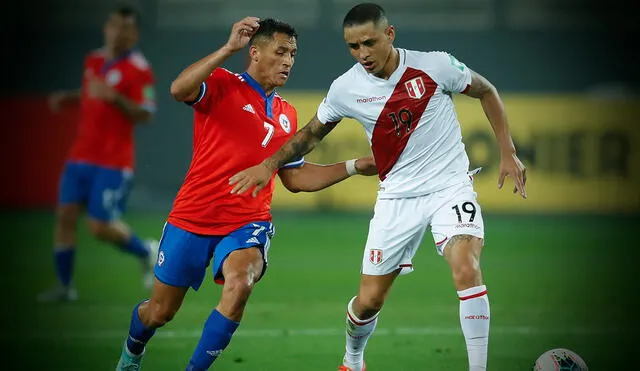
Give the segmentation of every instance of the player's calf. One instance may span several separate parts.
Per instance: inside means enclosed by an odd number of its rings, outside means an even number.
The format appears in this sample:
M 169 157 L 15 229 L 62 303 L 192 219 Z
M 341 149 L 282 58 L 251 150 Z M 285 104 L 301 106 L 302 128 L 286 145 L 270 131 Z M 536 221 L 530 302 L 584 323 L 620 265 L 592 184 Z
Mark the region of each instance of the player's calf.
M 138 237 L 123 223 L 119 221 L 105 221 L 93 218 L 88 219 L 88 226 L 91 233 L 97 238 L 103 241 L 112 243 L 119 247 L 125 252 L 129 253 L 136 256 L 141 259 L 147 259 L 150 254 L 150 249 L 147 243 Z
M 56 211 L 55 234 L 55 245 L 58 246 L 75 247 L 77 239 L 77 224 L 81 211 L 81 204 L 70 203 L 70 204 L 59 205 Z
M 400 271 L 399 269 L 386 275 L 372 275 L 362 274 L 358 294 L 353 303 L 353 310 L 355 315 L 361 318 L 371 318 L 380 311 L 395 279 L 398 275 Z
M 157 280 L 155 280 L 151 299 L 143 302 L 135 306 L 131 314 L 130 329 L 117 366 L 116 370 L 139 369 L 146 345 L 155 333 L 156 329 L 168 323 L 174 316 L 180 307 L 188 288 L 176 287 L 167 285 Z
M 145 327 L 155 329 L 163 326 L 174 318 L 182 303 L 188 288 L 171 286 L 163 283 L 156 279 L 154 283 L 152 294 L 150 299 L 140 303 L 138 313 L 140 321 Z
M 174 318 L 179 308 L 173 305 L 165 303 L 160 303 L 157 301 L 148 301 L 141 312 L 141 320 L 145 325 L 146 327 L 153 328 L 158 328 L 164 326 Z
M 153 269 L 157 259 L 158 242 L 151 240 L 144 241 L 131 232 L 128 226 L 122 222 L 117 220 L 111 221 L 105 221 L 91 217 L 88 222 L 89 229 L 94 236 L 99 239 L 113 244 L 118 247 L 124 252 L 135 256 L 139 259 L 142 266 L 143 274 L 143 286 L 148 289 L 152 288 L 154 278 Z
M 80 212 L 82 207 L 78 204 L 67 204 L 58 206 L 56 214 L 54 257 L 55 265 L 58 278 L 61 285 L 65 290 L 70 290 L 70 286 L 72 280 L 75 257 L 77 234 L 76 227 Z
M 224 280 L 223 292 L 219 305 L 211 314 L 205 323 L 202 335 L 187 368 L 188 371 L 207 370 L 226 348 L 239 325 L 245 307 L 253 288 L 262 274 L 264 261 L 261 251 L 255 247 L 232 251 L 224 261 L 222 269 Z
M 373 333 L 377 324 L 378 316 L 392 285 L 400 270 L 397 270 L 389 274 L 377 276 L 373 275 L 362 275 L 358 295 L 349 302 L 347 307 L 346 326 L 346 348 L 342 367 L 359 371 L 364 369 L 364 351 L 369 338 Z
M 61 301 L 73 301 L 77 299 L 77 293 L 72 284 L 72 280 L 75 260 L 76 244 L 77 236 L 76 226 L 81 210 L 81 205 L 74 203 L 66 203 L 68 204 L 59 205 L 56 211 L 55 231 L 53 251 L 54 264 L 58 280 L 58 284 L 51 288 L 41 293 L 37 296 L 37 300 L 42 302 Z
M 222 267 L 222 271 L 224 279 L 223 289 L 218 309 L 223 315 L 232 320 L 239 322 L 242 317 L 244 309 L 251 293 L 255 285 L 258 281 L 263 271 L 264 261 L 261 251 L 256 247 L 251 247 L 231 252 L 224 262 Z
M 444 251 L 445 256 L 451 267 L 453 277 L 460 302 L 460 320 L 467 347 L 470 371 L 486 370 L 489 331 L 490 323 L 490 310 L 486 287 L 483 283 L 480 267 L 480 254 L 483 243 L 482 239 L 468 235 L 459 235 L 451 238 Z
M 463 290 L 482 285 L 482 277 L 480 265 L 480 256 L 483 245 L 483 239 L 469 235 L 457 235 L 450 238 L 444 249 L 444 255 L 450 266 L 455 286 L 457 290 Z

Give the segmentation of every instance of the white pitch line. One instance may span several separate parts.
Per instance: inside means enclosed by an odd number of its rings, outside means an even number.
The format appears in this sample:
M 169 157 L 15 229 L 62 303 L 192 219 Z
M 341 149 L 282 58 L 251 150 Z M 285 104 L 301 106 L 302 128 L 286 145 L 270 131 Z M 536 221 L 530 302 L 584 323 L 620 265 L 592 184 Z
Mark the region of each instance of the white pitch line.
M 511 327 L 496 327 L 491 329 L 491 334 L 519 336 L 562 335 L 599 335 L 624 333 L 626 330 L 618 329 L 557 328 Z M 306 337 L 333 337 L 344 336 L 344 328 L 310 328 L 306 329 L 240 329 L 233 337 L 265 338 Z M 57 332 L 17 334 L 3 333 L 3 338 L 22 338 L 42 340 L 107 340 L 125 338 L 126 330 L 120 331 L 108 330 L 104 331 L 70 332 L 71 333 Z M 398 328 L 380 328 L 375 331 L 374 336 L 461 336 L 461 330 L 457 327 L 438 327 L 406 328 L 400 327 Z M 201 337 L 201 329 L 189 330 L 164 330 L 160 329 L 153 338 L 180 339 L 195 339 Z

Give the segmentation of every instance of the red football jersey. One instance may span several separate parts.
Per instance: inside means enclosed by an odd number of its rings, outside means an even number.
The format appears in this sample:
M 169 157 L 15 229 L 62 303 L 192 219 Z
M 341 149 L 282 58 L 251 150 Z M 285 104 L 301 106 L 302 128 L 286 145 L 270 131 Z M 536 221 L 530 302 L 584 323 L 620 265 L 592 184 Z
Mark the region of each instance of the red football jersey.
M 130 51 L 115 59 L 109 60 L 105 51 L 99 50 L 91 53 L 85 58 L 81 97 L 81 113 L 77 136 L 68 157 L 69 161 L 80 161 L 111 168 L 133 168 L 134 158 L 134 123 L 118 108 L 114 104 L 89 97 L 88 92 L 89 76 L 93 75 L 104 80 L 108 85 L 113 87 L 123 96 L 139 104 L 150 111 L 155 111 L 154 77 L 151 67 L 140 51 Z
M 172 224 L 193 233 L 209 235 L 225 235 L 251 222 L 271 221 L 270 206 L 274 188 L 274 172 L 268 185 L 254 198 L 248 193 L 241 195 L 232 195 L 228 179 L 239 171 L 258 164 L 276 152 L 297 130 L 297 114 L 295 108 L 275 93 L 268 96 L 256 81 L 248 73 L 236 74 L 218 67 L 202 85 L 198 99 L 192 104 L 195 112 L 192 161 L 184 182 L 175 200 L 167 221 Z M 289 167 L 302 166 L 303 159 L 284 165 Z

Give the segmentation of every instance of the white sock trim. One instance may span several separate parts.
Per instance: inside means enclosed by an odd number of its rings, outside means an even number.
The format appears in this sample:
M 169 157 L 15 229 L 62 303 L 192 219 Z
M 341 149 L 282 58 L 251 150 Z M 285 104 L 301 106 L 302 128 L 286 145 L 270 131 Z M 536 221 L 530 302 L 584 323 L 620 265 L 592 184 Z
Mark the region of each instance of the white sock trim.
M 487 294 L 487 290 L 486 285 L 482 285 L 480 286 L 473 287 L 461 291 L 457 291 L 458 296 L 460 300 L 466 300 L 476 298 Z
M 352 307 L 354 300 L 355 302 L 356 297 L 353 297 L 350 301 L 347 308 L 347 315 L 350 321 L 356 325 L 359 326 L 363 326 L 368 324 L 376 320 L 378 316 L 379 312 L 374 315 L 368 319 L 362 319 L 358 318 L 353 311 Z
M 137 359 L 142 357 L 145 353 L 146 349 L 146 347 L 144 348 L 143 349 L 142 353 L 138 354 L 134 354 L 129 350 L 127 342 L 125 340 L 125 351 L 126 353 L 129 357 Z M 137 342 L 141 343 L 141 342 L 137 340 L 132 338 L 129 335 L 129 339 L 130 338 Z

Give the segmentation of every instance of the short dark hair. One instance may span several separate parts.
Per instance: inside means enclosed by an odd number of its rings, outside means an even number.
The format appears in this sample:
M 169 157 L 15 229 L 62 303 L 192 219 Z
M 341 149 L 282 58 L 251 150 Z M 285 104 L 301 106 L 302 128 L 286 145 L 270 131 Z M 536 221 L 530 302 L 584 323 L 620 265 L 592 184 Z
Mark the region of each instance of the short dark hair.
M 274 33 L 282 33 L 287 35 L 291 37 L 298 38 L 298 34 L 294 27 L 287 23 L 274 19 L 270 18 L 266 18 L 259 21 L 259 27 L 250 40 L 250 44 L 253 45 L 257 39 L 266 38 L 273 38 Z
M 112 14 L 116 14 L 121 16 L 125 18 L 129 18 L 129 17 L 134 19 L 136 26 L 140 27 L 141 17 L 139 11 L 133 7 L 128 5 L 121 5 L 117 7 L 110 13 Z
M 386 19 L 386 15 L 384 9 L 380 5 L 373 3 L 362 3 L 355 6 L 348 12 L 344 18 L 343 23 L 343 28 L 347 27 L 356 26 L 372 22 L 377 25 L 382 19 Z

